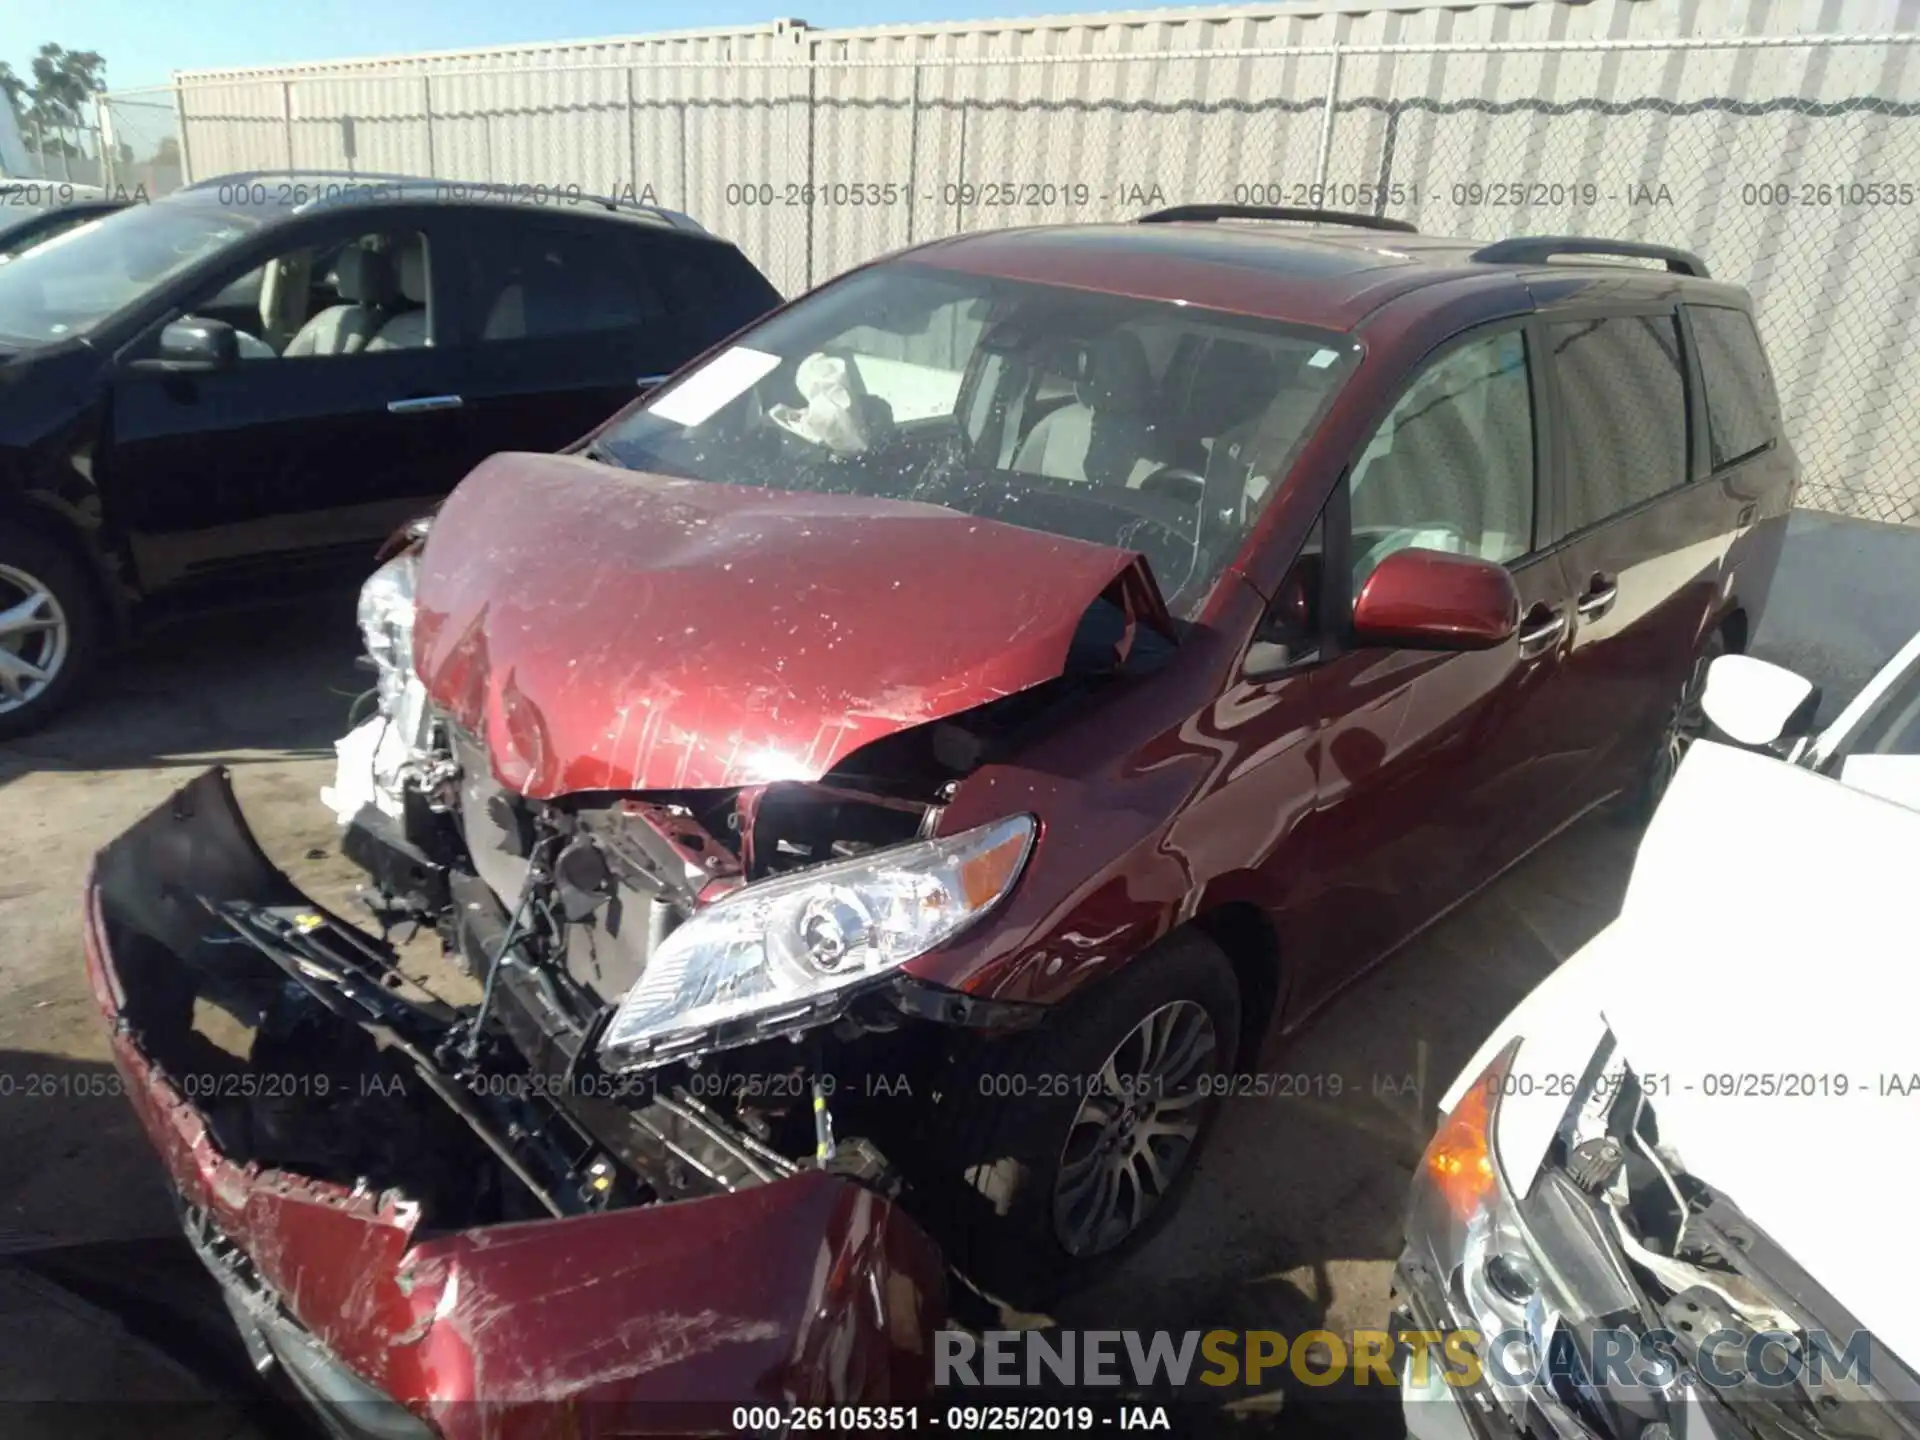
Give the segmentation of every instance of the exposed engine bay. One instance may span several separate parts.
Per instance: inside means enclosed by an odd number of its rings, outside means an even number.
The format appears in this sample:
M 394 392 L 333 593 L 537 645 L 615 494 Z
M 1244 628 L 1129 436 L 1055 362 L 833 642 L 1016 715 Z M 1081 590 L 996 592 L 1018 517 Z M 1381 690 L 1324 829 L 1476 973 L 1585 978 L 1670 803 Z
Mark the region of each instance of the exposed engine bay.
M 408 792 L 406 807 L 427 820 L 399 859 L 423 888 L 377 892 L 376 913 L 394 931 L 425 925 L 479 984 L 478 1004 L 451 1004 L 405 973 L 397 946 L 311 903 L 264 859 L 247 831 L 223 771 L 207 772 L 110 851 L 102 886 L 126 995 L 124 1011 L 145 1053 L 166 1073 L 185 1078 L 220 1151 L 231 1159 L 418 1201 L 430 1231 L 730 1192 L 818 1166 L 895 1195 L 915 1127 L 911 1096 L 930 1094 L 942 1068 L 985 1030 L 1017 1029 L 1037 1016 L 1033 1008 L 976 1001 L 895 975 L 844 987 L 676 1039 L 664 1052 L 615 1056 L 603 1043 L 651 957 L 684 922 L 698 890 L 791 870 L 810 852 L 854 858 L 884 841 L 913 840 L 925 807 L 846 797 L 806 808 L 771 795 L 743 834 L 722 842 L 692 809 L 669 802 L 597 797 L 578 806 L 521 806 L 450 779 L 443 793 Z M 480 868 L 460 864 L 468 819 L 486 847 Z M 512 878 L 504 902 L 478 870 Z M 759 836 L 764 859 L 749 869 L 745 856 Z
M 1906 1383 L 1883 1351 L 1858 1366 L 1861 1330 L 1796 1262 L 1748 1219 L 1731 1199 L 1691 1172 L 1658 1123 L 1658 1104 L 1671 1077 L 1637 1075 L 1609 1036 L 1594 1058 L 1527 1194 L 1508 1198 L 1469 1222 L 1457 1272 L 1457 1307 L 1488 1333 L 1524 1338 L 1525 1364 L 1543 1392 L 1490 1377 L 1491 1389 L 1529 1425 L 1565 1424 L 1556 1409 L 1593 1434 L 1685 1433 L 1710 1435 L 1903 1436 L 1915 1433 L 1885 1401 Z

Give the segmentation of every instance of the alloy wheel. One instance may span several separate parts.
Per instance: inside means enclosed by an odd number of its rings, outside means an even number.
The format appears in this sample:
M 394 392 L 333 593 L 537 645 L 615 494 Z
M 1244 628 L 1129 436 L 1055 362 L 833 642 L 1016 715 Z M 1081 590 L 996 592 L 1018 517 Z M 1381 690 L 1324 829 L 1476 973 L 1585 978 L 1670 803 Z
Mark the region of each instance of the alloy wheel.
M 1209 1096 L 1204 1081 L 1217 1071 L 1218 1042 L 1211 1014 L 1195 1001 L 1177 1000 L 1156 1008 L 1131 1029 L 1088 1083 L 1087 1091 L 1069 1127 L 1056 1172 L 1053 1209 L 1056 1234 L 1068 1253 L 1083 1257 L 1111 1250 L 1140 1228 L 1185 1168 L 1192 1155 Z
M 28 571 L 0 563 L 0 714 L 18 710 L 35 701 L 53 685 L 69 655 L 71 632 L 68 617 L 51 589 Z

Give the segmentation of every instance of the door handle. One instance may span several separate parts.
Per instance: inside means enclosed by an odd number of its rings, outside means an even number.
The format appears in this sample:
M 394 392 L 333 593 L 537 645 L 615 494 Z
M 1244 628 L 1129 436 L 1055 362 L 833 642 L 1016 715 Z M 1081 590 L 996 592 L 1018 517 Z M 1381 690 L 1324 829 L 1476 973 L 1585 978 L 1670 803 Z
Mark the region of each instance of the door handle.
M 1519 631 L 1517 638 L 1521 652 L 1527 655 L 1536 653 L 1555 642 L 1567 630 L 1568 622 L 1566 614 L 1560 611 L 1553 611 L 1542 617 L 1534 618 Z
M 386 406 L 390 413 L 400 415 L 457 409 L 465 405 L 461 395 L 438 395 L 391 400 Z
M 1582 618 L 1595 618 L 1609 610 L 1617 599 L 1618 583 L 1596 574 L 1590 582 L 1589 590 L 1577 601 L 1576 608 Z

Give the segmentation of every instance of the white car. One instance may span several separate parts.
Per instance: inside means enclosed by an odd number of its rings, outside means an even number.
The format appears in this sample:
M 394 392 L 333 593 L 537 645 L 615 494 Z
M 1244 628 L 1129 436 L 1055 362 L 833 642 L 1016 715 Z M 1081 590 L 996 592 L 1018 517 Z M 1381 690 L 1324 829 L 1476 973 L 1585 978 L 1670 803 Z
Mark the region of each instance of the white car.
M 1920 1174 L 1920 941 L 1920 635 L 1820 734 L 1805 736 L 1819 696 L 1804 678 L 1744 655 L 1722 658 L 1709 673 L 1703 708 L 1726 742 L 1693 745 L 1644 837 L 1619 917 L 1524 999 L 1480 1048 L 1441 1101 L 1444 1118 L 1415 1176 L 1393 1322 L 1407 1426 L 1417 1440 L 1496 1436 L 1920 1436 L 1920 1267 L 1907 1243 Z

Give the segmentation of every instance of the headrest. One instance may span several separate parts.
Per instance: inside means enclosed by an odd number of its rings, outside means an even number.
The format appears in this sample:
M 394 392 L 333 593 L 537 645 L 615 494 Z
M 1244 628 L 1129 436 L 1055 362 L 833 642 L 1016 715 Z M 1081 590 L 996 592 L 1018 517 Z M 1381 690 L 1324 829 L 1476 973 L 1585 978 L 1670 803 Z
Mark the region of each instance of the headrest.
M 1150 365 L 1139 337 L 1129 332 L 1116 331 L 1082 347 L 1075 394 L 1080 403 L 1099 412 L 1138 413 L 1151 408 L 1155 388 Z
M 380 305 L 390 302 L 394 294 L 392 269 L 387 255 L 356 244 L 348 246 L 339 253 L 334 270 L 334 288 L 343 302 L 361 305 Z
M 1216 339 L 1208 345 L 1194 373 L 1189 396 L 1186 429 L 1196 436 L 1215 438 L 1259 415 L 1278 389 L 1278 370 L 1272 350 L 1264 346 Z
M 396 254 L 397 287 L 401 296 L 408 301 L 417 304 L 425 304 L 427 300 L 427 272 L 425 246 L 421 236 L 415 235 L 403 242 Z

